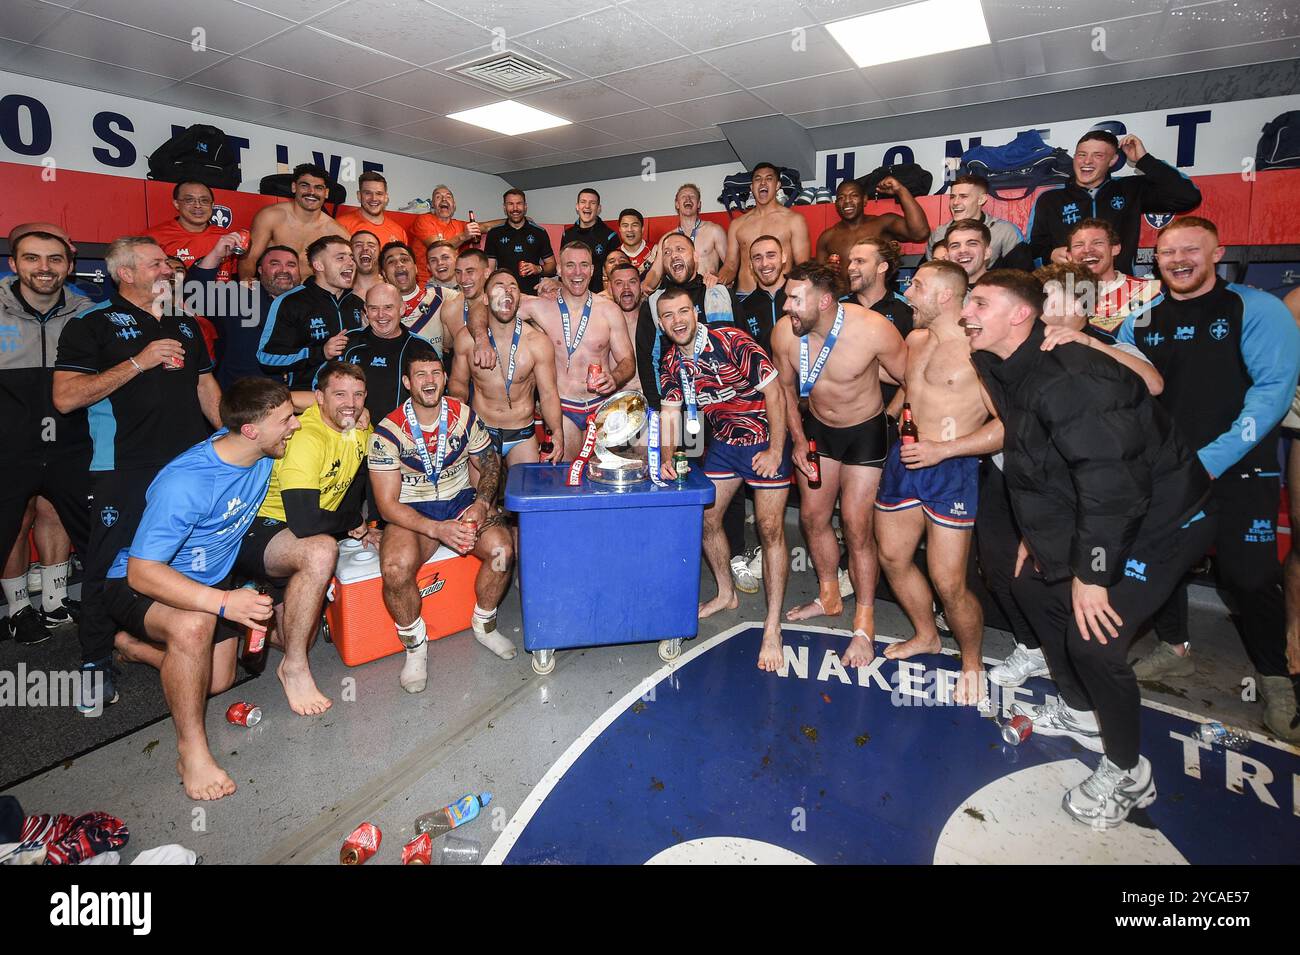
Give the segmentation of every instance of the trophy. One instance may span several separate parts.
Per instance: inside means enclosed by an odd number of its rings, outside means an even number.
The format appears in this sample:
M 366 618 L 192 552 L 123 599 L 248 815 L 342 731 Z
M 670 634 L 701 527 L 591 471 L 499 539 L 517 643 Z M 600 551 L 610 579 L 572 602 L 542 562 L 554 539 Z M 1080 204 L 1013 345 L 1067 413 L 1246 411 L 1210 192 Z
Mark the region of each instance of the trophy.
M 603 402 L 595 416 L 597 436 L 594 454 L 588 464 L 588 476 L 591 481 L 619 489 L 623 489 L 648 479 L 648 446 L 644 436 L 649 420 L 649 409 L 644 395 L 637 391 L 626 390 L 615 394 Z

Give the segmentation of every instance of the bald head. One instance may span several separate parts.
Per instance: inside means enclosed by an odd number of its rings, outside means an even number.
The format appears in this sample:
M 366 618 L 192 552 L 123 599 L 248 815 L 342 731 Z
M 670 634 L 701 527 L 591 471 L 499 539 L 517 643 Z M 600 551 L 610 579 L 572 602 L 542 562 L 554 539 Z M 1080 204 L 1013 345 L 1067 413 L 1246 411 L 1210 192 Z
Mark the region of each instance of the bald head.
M 394 285 L 385 282 L 374 285 L 367 291 L 365 299 L 367 317 L 372 333 L 381 338 L 395 338 L 401 334 L 401 322 L 403 307 L 402 295 Z

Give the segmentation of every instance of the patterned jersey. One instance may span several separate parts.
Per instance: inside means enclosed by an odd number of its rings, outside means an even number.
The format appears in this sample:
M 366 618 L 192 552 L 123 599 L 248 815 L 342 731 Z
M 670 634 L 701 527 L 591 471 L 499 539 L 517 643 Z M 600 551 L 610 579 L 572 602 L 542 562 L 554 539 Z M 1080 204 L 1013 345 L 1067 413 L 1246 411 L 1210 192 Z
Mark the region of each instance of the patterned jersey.
M 661 358 L 660 384 L 663 406 L 680 406 L 684 400 L 680 373 L 684 364 L 688 374 L 693 374 L 699 407 L 708 420 L 715 439 L 735 446 L 752 446 L 767 442 L 769 433 L 764 398 L 759 390 L 777 378 L 777 370 L 769 357 L 749 335 L 734 327 L 713 326 L 708 329 L 705 345 L 697 360 L 686 359 L 678 347 L 669 348 Z
M 448 429 L 447 448 L 436 485 L 426 472 L 406 415 L 405 402 L 378 424 L 371 440 L 368 465 L 372 471 L 400 471 L 402 484 L 399 496 L 399 503 L 409 503 L 450 500 L 469 486 L 470 455 L 481 453 L 491 447 L 491 439 L 478 416 L 463 403 L 453 397 L 445 397 L 448 407 Z M 431 428 L 421 427 L 431 465 L 435 462 L 439 439 L 439 425 L 435 422 Z
M 1158 280 L 1141 278 L 1117 272 L 1117 279 L 1114 283 L 1099 288 L 1098 300 L 1090 324 L 1112 335 L 1117 334 L 1119 328 L 1130 313 L 1141 311 L 1160 294 L 1161 287 Z

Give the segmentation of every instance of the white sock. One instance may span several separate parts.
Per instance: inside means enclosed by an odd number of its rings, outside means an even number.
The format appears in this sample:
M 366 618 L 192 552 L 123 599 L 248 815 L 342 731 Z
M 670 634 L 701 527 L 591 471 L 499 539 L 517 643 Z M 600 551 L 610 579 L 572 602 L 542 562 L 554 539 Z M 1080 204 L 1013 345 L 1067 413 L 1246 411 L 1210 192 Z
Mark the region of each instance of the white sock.
M 66 561 L 55 565 L 43 565 L 41 569 L 42 587 L 42 608 L 49 613 L 66 603 L 67 591 L 67 583 L 70 564 Z
M 414 622 L 405 626 L 398 625 L 396 628 L 399 639 L 408 650 L 414 649 L 425 643 L 427 635 L 425 622 L 422 617 L 417 617 Z
M 419 645 L 411 649 L 406 650 L 403 666 L 399 675 L 399 684 L 407 693 L 416 693 L 421 692 L 425 689 L 427 681 L 427 656 L 428 648 L 427 641 L 422 641 Z
M 27 583 L 27 576 L 25 571 L 22 575 L 12 578 L 5 578 L 0 581 L 8 607 L 9 616 L 11 617 L 23 608 L 30 606 Z
M 482 621 L 489 620 L 497 615 L 497 609 L 495 608 L 488 610 L 483 609 L 476 603 L 473 610 L 473 616 L 478 618 Z
M 1019 648 L 1024 652 L 1039 658 L 1043 658 L 1043 652 L 1041 647 L 1031 648 L 1022 644 L 1018 644 Z

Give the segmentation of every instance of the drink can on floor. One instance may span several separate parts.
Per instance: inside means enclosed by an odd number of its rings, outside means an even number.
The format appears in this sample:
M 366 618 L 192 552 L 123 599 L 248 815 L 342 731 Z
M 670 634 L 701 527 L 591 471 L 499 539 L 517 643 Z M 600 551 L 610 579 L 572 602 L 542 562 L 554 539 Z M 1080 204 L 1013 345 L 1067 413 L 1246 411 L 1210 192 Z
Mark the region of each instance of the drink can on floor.
M 1016 715 L 1002 725 L 1001 730 L 1004 741 L 1009 745 L 1018 746 L 1032 735 L 1032 721 L 1025 715 Z
M 402 852 L 402 865 L 429 865 L 432 861 L 432 837 L 426 831 L 404 845 Z
M 262 715 L 261 708 L 245 701 L 238 701 L 229 707 L 226 714 L 228 722 L 234 725 L 250 728 L 256 725 L 260 722 Z
M 364 863 L 376 853 L 382 840 L 382 833 L 374 824 L 367 822 L 361 824 L 345 841 L 340 851 L 340 864 L 347 865 L 359 865 Z

